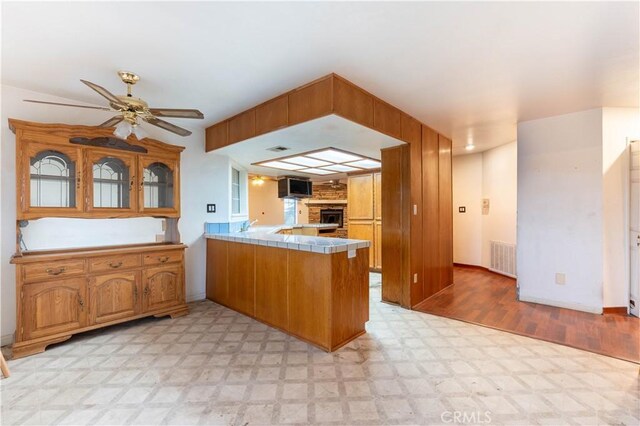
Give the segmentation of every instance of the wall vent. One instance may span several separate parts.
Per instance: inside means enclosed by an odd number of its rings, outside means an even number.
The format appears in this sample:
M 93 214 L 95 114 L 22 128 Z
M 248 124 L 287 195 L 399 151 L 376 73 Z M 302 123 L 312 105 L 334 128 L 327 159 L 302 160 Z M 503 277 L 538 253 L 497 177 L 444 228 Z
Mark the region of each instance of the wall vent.
M 266 149 L 269 151 L 276 152 L 280 152 L 284 151 L 289 150 L 289 148 L 282 146 L 276 146 L 274 147 Z
M 501 274 L 515 278 L 517 277 L 516 264 L 516 245 L 497 241 L 490 241 L 491 254 L 490 263 L 490 270 Z

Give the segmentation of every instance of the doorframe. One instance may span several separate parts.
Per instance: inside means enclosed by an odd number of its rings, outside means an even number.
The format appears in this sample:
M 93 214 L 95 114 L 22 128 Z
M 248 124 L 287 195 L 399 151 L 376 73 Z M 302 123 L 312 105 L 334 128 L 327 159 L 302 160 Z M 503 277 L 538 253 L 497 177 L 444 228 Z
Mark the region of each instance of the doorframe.
M 631 265 L 631 247 L 630 234 L 631 212 L 631 167 L 633 159 L 632 148 L 632 144 L 636 143 L 640 144 L 640 137 L 626 137 L 626 147 L 625 152 L 627 167 L 625 167 L 624 192 L 624 222 L 625 230 L 624 234 L 625 256 L 625 272 L 627 284 L 627 296 L 626 301 L 627 313 L 631 314 L 631 298 L 632 286 L 635 284 L 632 282 Z M 640 300 L 636 300 L 636 304 L 640 303 Z

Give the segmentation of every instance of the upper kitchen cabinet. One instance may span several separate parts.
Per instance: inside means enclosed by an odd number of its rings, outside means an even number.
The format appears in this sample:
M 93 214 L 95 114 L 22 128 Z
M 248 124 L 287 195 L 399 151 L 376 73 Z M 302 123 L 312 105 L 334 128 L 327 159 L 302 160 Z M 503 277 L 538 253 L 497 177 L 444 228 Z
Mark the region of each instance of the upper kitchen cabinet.
M 115 138 L 110 128 L 33 123 L 10 119 L 9 126 L 16 135 L 17 193 L 17 220 L 26 220 L 51 217 L 107 218 L 149 216 L 164 217 L 180 217 L 179 167 L 181 147 L 146 138 L 138 141 L 133 135 L 126 140 Z
M 139 168 L 141 175 L 141 190 L 139 194 L 140 212 L 149 213 L 153 215 L 171 217 L 179 215 L 179 204 L 180 198 L 179 187 L 178 160 L 163 158 L 139 157 Z

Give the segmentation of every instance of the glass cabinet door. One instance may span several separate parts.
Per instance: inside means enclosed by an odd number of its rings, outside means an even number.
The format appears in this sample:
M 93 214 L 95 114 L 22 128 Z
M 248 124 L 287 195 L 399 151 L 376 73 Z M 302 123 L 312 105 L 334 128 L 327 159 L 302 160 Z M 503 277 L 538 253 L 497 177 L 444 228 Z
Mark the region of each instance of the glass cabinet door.
M 83 210 L 77 194 L 82 194 L 80 150 L 63 146 L 45 145 L 34 143 L 29 143 L 26 151 L 27 155 L 23 164 L 23 180 L 25 184 L 24 190 L 26 195 L 22 201 L 23 212 L 32 212 L 53 209 L 70 213 Z
M 177 161 L 169 159 L 163 159 L 141 158 L 142 187 L 141 196 L 141 210 L 149 210 L 166 213 L 177 212 L 179 203 L 179 195 L 178 191 L 179 185 L 177 181 Z
M 116 210 L 129 211 L 134 210 L 136 198 L 132 193 L 135 176 L 133 171 L 134 157 L 106 151 L 92 151 L 88 156 L 87 164 L 88 184 L 87 210 L 97 210 L 112 211 Z

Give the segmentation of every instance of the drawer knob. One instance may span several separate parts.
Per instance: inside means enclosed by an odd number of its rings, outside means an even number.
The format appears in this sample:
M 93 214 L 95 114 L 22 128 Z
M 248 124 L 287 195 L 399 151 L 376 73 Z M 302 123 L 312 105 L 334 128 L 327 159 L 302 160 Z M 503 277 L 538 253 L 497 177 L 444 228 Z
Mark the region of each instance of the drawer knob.
M 121 267 L 123 263 L 121 262 L 123 261 L 120 261 L 116 263 L 112 262 L 109 262 L 109 266 L 112 268 L 117 268 Z
M 144 295 L 147 296 L 148 296 L 148 295 L 150 291 L 148 287 L 145 287 L 144 291 Z
M 159 259 L 160 263 L 165 263 L 169 260 L 169 256 L 165 256 L 157 258 Z
M 65 267 L 61 267 L 56 270 L 57 269 L 50 268 L 46 269 L 46 271 L 49 275 L 53 275 L 55 276 L 65 272 L 66 268 Z

